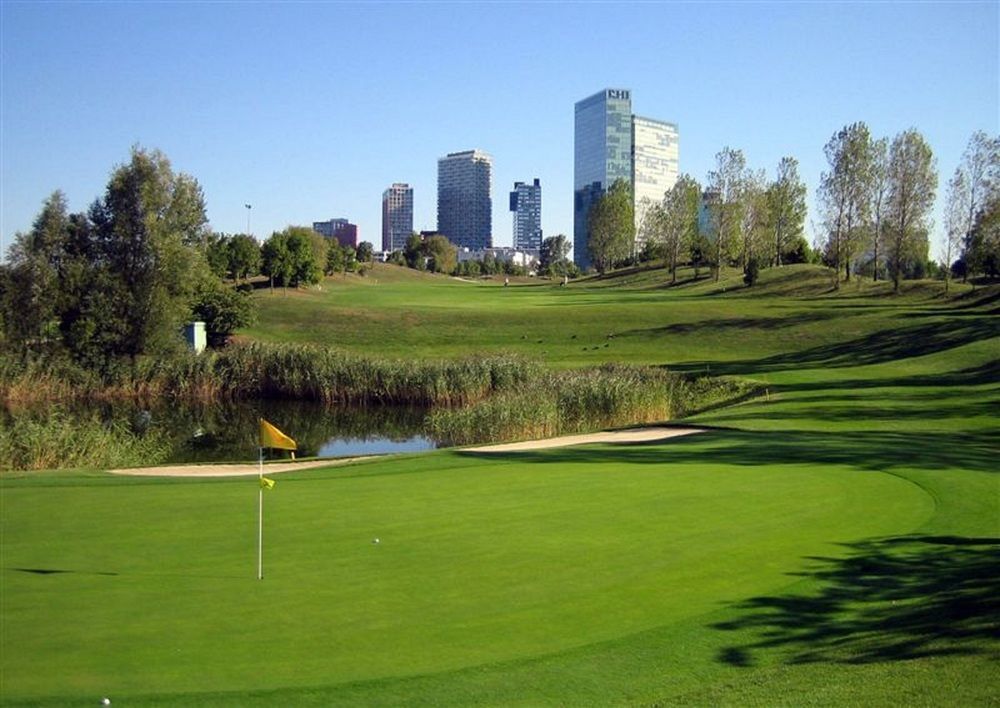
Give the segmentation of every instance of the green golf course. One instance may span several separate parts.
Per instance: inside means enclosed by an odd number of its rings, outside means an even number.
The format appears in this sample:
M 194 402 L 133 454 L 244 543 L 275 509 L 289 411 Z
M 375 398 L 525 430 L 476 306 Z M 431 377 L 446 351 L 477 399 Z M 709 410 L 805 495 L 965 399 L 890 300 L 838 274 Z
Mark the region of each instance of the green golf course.
M 682 421 L 706 431 L 660 442 L 493 453 L 447 449 L 281 474 L 265 496 L 264 580 L 256 580 L 257 479 L 137 478 L 84 469 L 0 474 L 2 705 L 95 705 L 105 696 L 115 705 L 247 706 L 262 705 L 987 705 L 1000 691 L 1000 288 L 915 281 L 894 296 L 889 283 L 845 283 L 834 293 L 826 269 L 803 265 L 763 271 L 759 285 L 747 290 L 736 275 L 669 286 L 664 269 L 626 271 L 577 282 L 469 282 L 380 265 L 367 276 L 335 276 L 309 291 L 258 290 L 261 318 L 241 339 L 321 344 L 380 357 L 440 359 L 476 353 L 514 353 L 562 370 L 615 362 L 663 366 L 673 371 L 751 379 L 760 393 L 732 405 L 712 407 Z

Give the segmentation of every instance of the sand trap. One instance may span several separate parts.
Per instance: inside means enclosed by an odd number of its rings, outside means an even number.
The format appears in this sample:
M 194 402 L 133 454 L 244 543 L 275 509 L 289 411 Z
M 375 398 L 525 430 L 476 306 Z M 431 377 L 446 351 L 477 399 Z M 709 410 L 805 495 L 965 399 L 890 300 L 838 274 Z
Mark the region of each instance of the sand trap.
M 113 474 L 139 476 L 180 477 L 221 477 L 254 476 L 258 475 L 258 463 L 241 463 L 237 464 L 205 464 L 171 465 L 152 467 L 109 470 Z M 265 475 L 315 468 L 340 465 L 370 457 L 370 456 L 361 457 L 265 464 L 264 469 Z
M 601 432 L 589 434 L 572 435 L 538 440 L 465 448 L 466 451 L 477 452 L 503 452 L 522 451 L 561 447 L 594 443 L 626 443 L 649 442 L 704 432 L 702 428 L 685 428 L 660 426 Z

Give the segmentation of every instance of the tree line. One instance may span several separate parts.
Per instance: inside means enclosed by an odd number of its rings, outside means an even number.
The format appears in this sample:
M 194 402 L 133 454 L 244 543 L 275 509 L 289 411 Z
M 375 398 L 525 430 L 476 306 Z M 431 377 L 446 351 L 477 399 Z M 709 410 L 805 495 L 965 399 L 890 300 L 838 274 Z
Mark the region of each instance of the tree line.
M 675 283 L 679 265 L 708 268 L 717 280 L 724 264 L 742 268 L 745 282 L 752 286 L 760 269 L 793 262 L 820 261 L 831 267 L 835 289 L 854 275 L 891 279 L 897 291 L 901 278 L 940 274 L 945 280 L 977 274 L 1000 276 L 1000 138 L 975 132 L 949 184 L 945 212 L 943 263 L 940 267 L 929 258 L 930 215 L 937 189 L 936 163 L 930 146 L 916 128 L 903 131 L 892 139 L 873 137 L 866 123 L 856 122 L 836 131 L 824 148 L 827 164 L 816 192 L 820 233 L 812 250 L 804 237 L 806 188 L 794 157 L 782 157 L 770 179 L 764 171 L 750 168 L 741 150 L 725 147 L 717 154 L 704 186 L 689 174 L 682 174 L 660 202 L 642 202 L 637 232 L 630 184 L 620 179 L 594 204 L 588 218 L 588 251 L 598 273 L 626 263 L 662 258 Z

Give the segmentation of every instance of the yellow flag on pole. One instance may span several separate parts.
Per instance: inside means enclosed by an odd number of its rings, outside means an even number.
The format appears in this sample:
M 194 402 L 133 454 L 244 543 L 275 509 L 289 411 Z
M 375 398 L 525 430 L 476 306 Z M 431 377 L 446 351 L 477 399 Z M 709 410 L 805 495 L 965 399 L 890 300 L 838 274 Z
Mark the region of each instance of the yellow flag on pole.
M 267 421 L 261 418 L 260 421 L 260 447 L 265 448 L 271 448 L 289 450 L 296 450 L 297 446 L 296 442 L 273 425 Z
M 270 478 L 262 477 L 260 479 L 260 485 L 262 489 L 271 489 L 275 486 L 276 482 Z

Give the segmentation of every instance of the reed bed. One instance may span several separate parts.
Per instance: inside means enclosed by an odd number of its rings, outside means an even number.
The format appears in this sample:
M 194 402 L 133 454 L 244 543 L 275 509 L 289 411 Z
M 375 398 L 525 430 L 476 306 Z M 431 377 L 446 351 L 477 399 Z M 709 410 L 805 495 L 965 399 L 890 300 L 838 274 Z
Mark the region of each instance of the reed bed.
M 56 409 L 41 416 L 24 414 L 2 416 L 0 428 L 0 470 L 36 470 L 60 468 L 89 468 L 100 469 L 155 464 L 165 459 L 169 451 L 169 445 L 162 436 L 154 433 L 138 434 L 124 421 L 103 422 L 95 412 L 84 416 Z
M 733 400 L 752 392 L 752 384 L 743 381 L 726 379 L 691 379 L 656 368 L 618 365 L 607 365 L 598 368 L 579 371 L 552 373 L 540 378 L 529 388 L 509 390 L 487 400 L 457 409 L 437 409 L 428 416 L 427 425 L 430 434 L 441 443 L 460 445 L 533 439 L 633 425 L 668 421 L 726 400 Z

